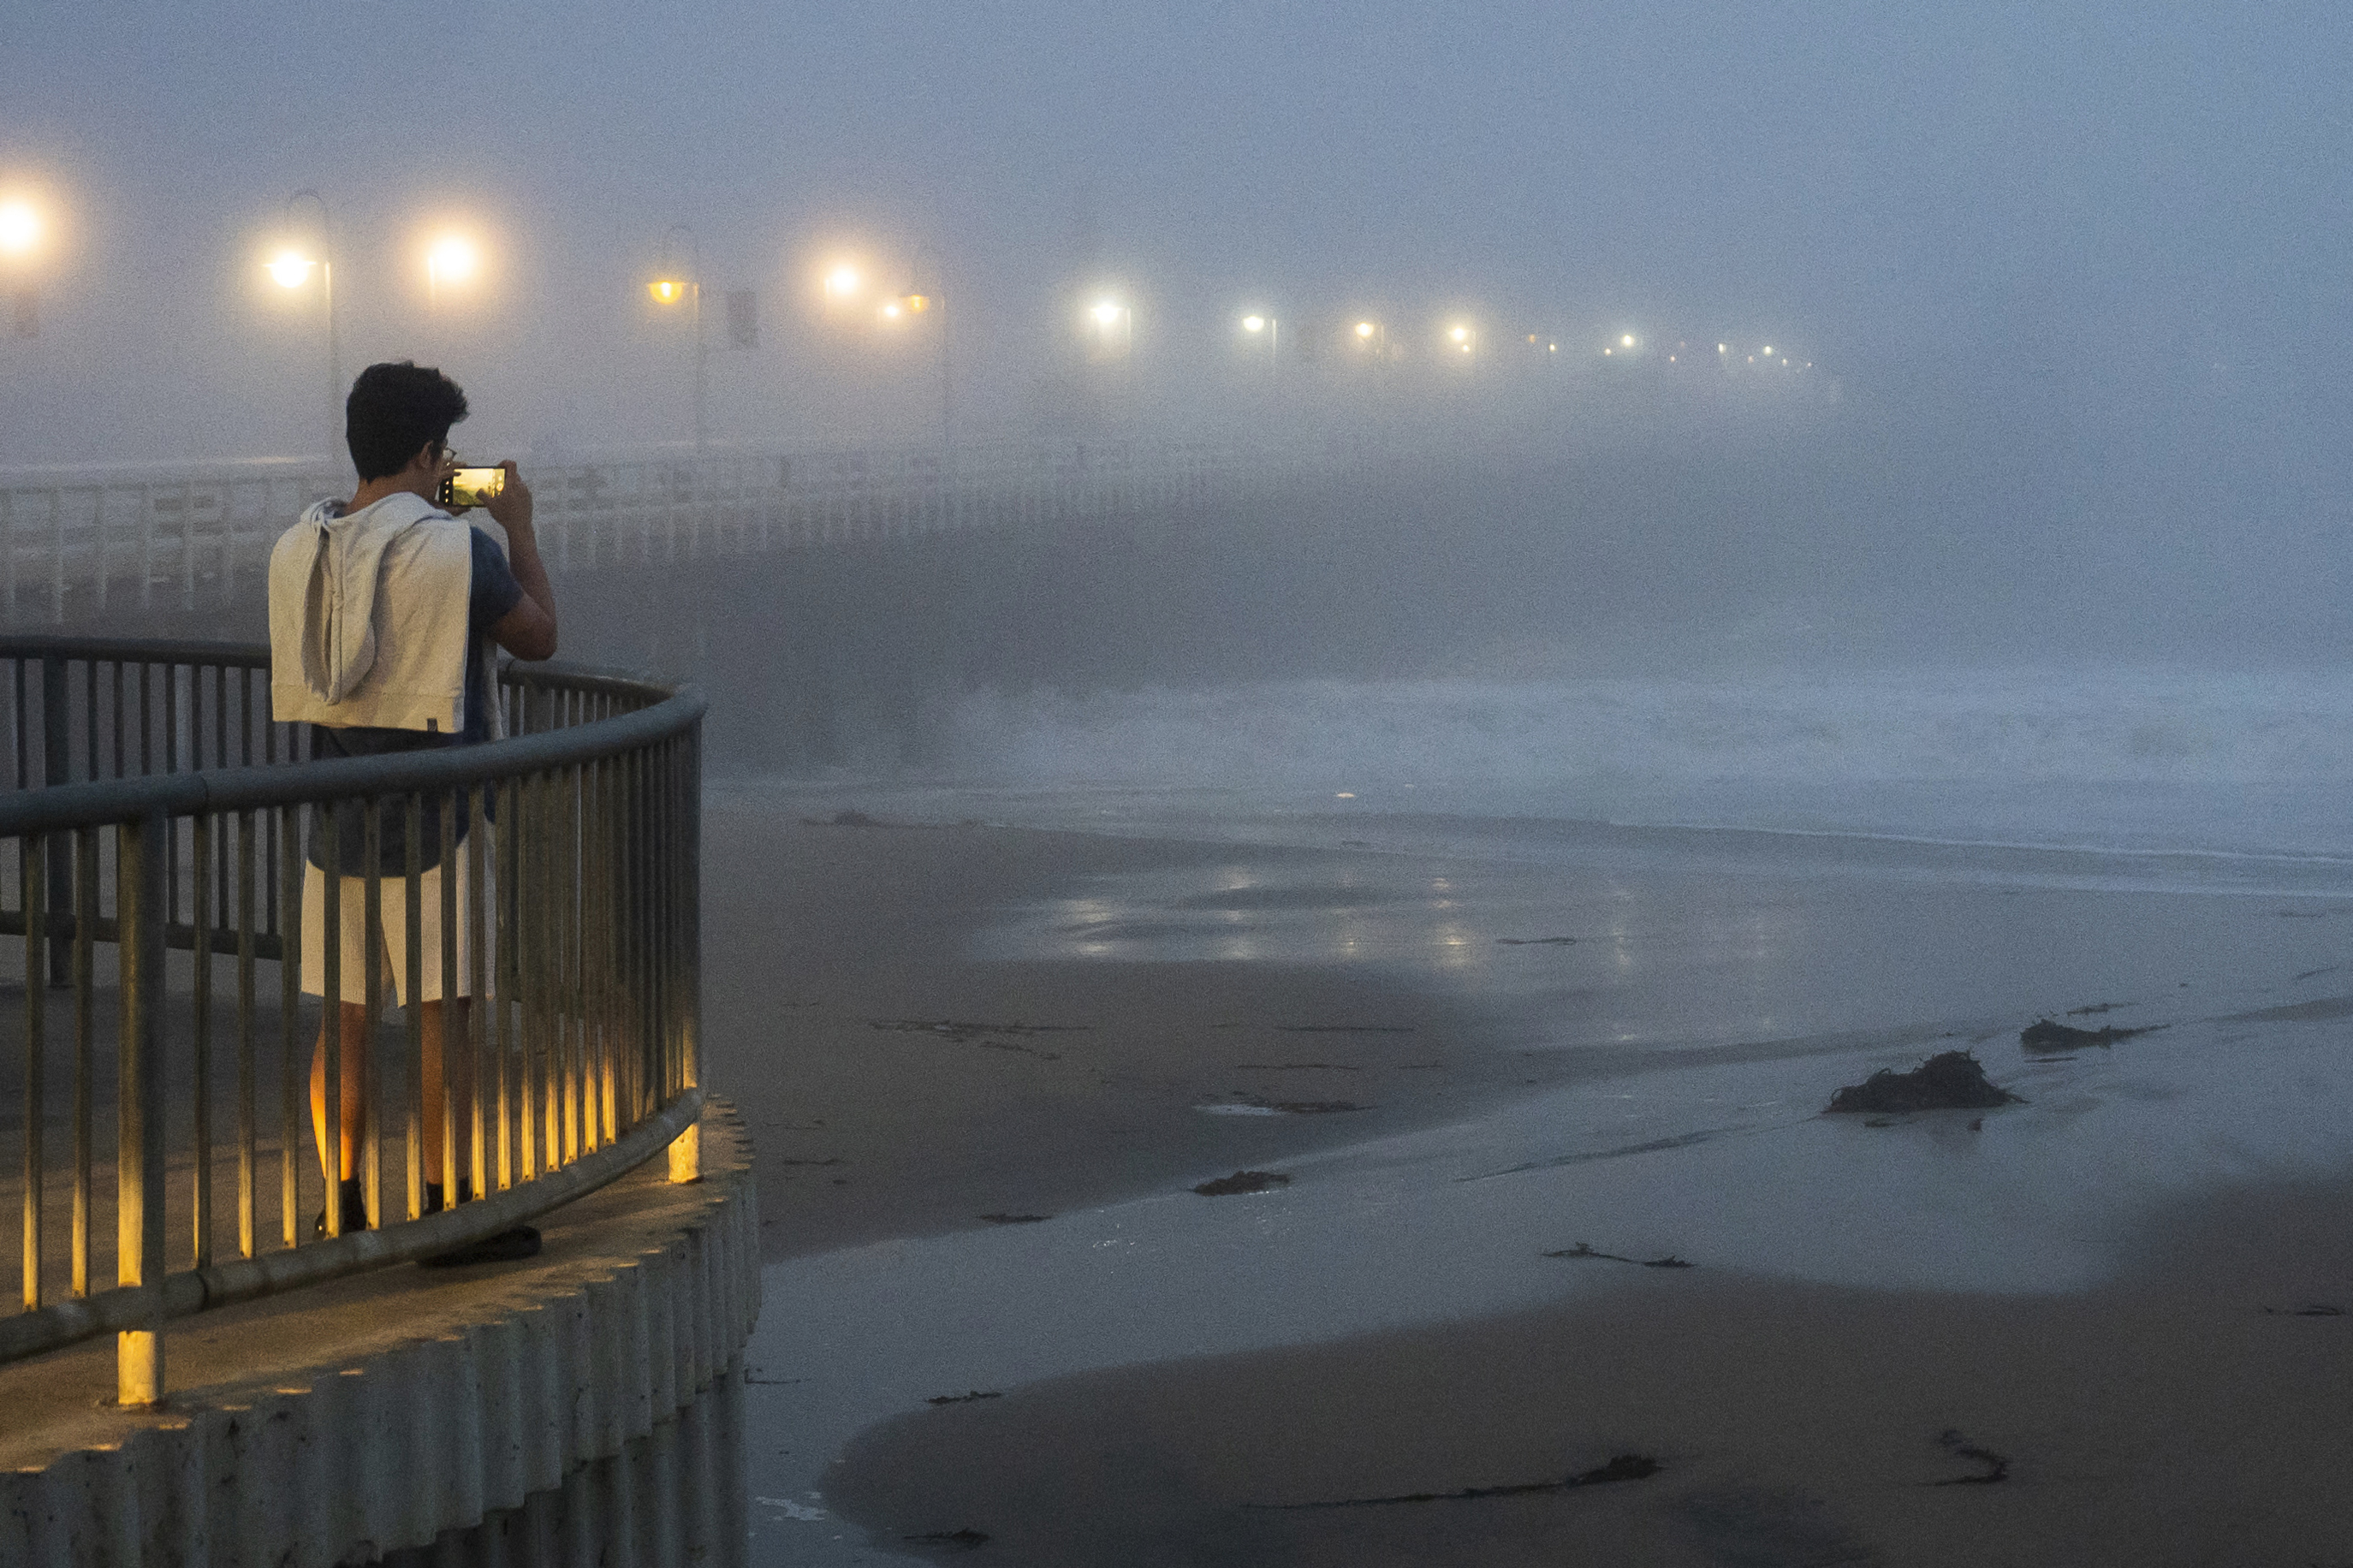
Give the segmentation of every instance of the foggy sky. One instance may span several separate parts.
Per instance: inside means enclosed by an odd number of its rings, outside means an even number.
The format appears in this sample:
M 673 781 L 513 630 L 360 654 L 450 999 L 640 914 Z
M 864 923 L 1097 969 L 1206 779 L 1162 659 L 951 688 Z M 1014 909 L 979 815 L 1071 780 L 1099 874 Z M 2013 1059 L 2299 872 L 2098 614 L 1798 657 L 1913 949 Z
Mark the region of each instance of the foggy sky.
M 258 273 L 291 189 L 317 186 L 334 206 L 349 369 L 389 353 L 448 363 L 475 392 L 484 441 L 578 447 L 681 434 L 671 339 L 637 297 L 671 224 L 693 226 L 712 288 L 758 288 L 768 326 L 760 353 L 714 359 L 714 398 L 732 434 L 792 438 L 816 369 L 790 353 L 819 257 L 849 245 L 894 272 L 918 241 L 937 248 L 975 401 L 1018 399 L 1089 278 L 1115 279 L 1137 300 L 1139 346 L 1173 362 L 1250 301 L 1301 313 L 1377 306 L 1402 320 L 1452 309 L 1582 332 L 1657 325 L 1778 338 L 1966 441 L 2025 443 L 2059 489 L 2110 511 L 2188 509 L 2197 528 L 2342 522 L 2348 332 L 2348 20 L 2325 5 L 1603 4 L 1543 6 L 905 4 L 833 7 L 584 4 L 100 6 L 16 0 L 0 28 L 0 186 L 33 184 L 65 218 L 33 342 L 0 339 L 0 463 L 294 451 L 319 422 L 315 338 Z M 454 213 L 478 225 L 494 252 L 481 298 L 438 323 L 417 309 L 414 248 L 427 223 Z

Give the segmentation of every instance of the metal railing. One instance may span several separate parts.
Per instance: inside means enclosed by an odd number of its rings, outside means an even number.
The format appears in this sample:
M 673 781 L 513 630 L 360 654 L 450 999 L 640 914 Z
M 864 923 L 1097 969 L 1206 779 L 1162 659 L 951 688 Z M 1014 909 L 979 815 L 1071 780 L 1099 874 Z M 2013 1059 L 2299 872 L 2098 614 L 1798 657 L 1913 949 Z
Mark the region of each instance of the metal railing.
M 1107 440 L 1001 444 L 959 448 L 853 449 L 786 455 L 730 451 L 591 463 L 527 466 L 542 551 L 556 574 L 751 555 L 820 543 L 1136 515 L 1204 502 L 1283 477 L 1369 459 L 1376 447 L 1335 437 L 1312 445 L 1125 437 Z M 273 542 L 308 502 L 350 490 L 350 477 L 322 462 L 0 475 L 0 623 L 69 619 L 164 604 L 185 611 L 252 604 Z
M 17 979 L 22 1003 L 0 1013 L 0 1179 L 20 1259 L 21 1312 L 0 1318 L 0 1363 L 117 1331 L 120 1398 L 150 1404 L 164 1392 L 161 1330 L 167 1318 L 483 1239 L 595 1188 L 668 1147 L 674 1179 L 696 1173 L 700 694 L 558 667 L 510 668 L 499 683 L 506 740 L 469 747 L 312 761 L 303 728 L 269 721 L 268 649 L 219 644 L 17 637 L 0 638 L 0 741 L 16 793 L 0 795 L 0 994 Z M 348 1232 L 316 1150 L 344 1147 L 345 1059 L 364 1072 L 354 1154 L 370 1229 Z M 428 1214 L 427 1175 L 438 1168 L 445 1206 Z

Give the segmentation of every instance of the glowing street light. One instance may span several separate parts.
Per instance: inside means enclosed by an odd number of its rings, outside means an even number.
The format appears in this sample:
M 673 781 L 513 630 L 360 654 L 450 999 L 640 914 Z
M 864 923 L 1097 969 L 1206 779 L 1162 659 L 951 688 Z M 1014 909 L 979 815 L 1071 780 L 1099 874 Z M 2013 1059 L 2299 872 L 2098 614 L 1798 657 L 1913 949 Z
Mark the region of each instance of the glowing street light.
M 1620 346 L 1630 349 L 1635 346 L 1637 341 L 1634 335 L 1630 333 L 1621 335 L 1620 342 Z
M 1475 359 L 1479 340 L 1479 336 L 1475 327 L 1466 324 L 1457 324 L 1451 328 L 1446 334 L 1448 339 L 1462 355 Z
M 1104 353 L 1124 354 L 1133 345 L 1133 309 L 1113 299 L 1104 298 L 1097 300 L 1086 312 Z
M 952 462 L 954 452 L 952 408 L 953 388 L 950 328 L 951 322 L 943 293 L 923 291 L 923 267 L 928 258 L 936 280 L 943 269 L 941 254 L 936 247 L 924 242 L 916 244 L 909 259 L 909 281 L 905 289 L 892 303 L 904 318 L 918 317 L 938 310 L 936 329 L 939 354 L 940 434 L 943 460 Z
M 322 194 L 308 187 L 293 194 L 287 200 L 285 227 L 290 237 L 298 232 L 294 210 L 306 201 L 315 204 L 318 211 L 317 259 L 303 247 L 290 244 L 265 264 L 265 269 L 277 285 L 290 291 L 305 286 L 315 268 L 321 279 L 321 307 L 325 327 L 327 392 L 327 451 L 332 462 L 344 444 L 344 389 L 341 383 L 339 344 L 332 289 L 331 222 Z
M 478 249 L 470 240 L 459 236 L 446 236 L 433 243 L 427 254 L 428 305 L 437 304 L 441 285 L 462 284 L 471 279 L 478 269 L 480 259 Z
M 660 275 L 648 284 L 649 293 L 657 304 L 665 308 L 682 303 L 691 304 L 691 321 L 692 404 L 691 407 L 693 439 L 698 455 L 706 448 L 707 350 L 701 303 L 701 273 L 699 242 L 691 226 L 679 223 L 666 231 L 662 244 L 664 268 Z M 675 240 L 683 236 L 690 266 L 690 273 L 682 278 L 669 267 Z
M 42 240 L 44 226 L 39 214 L 29 201 L 15 198 L 0 202 L 0 261 L 28 267 Z M 37 334 L 37 298 L 29 279 L 19 285 L 14 301 L 14 335 L 28 339 Z
M 1269 342 L 1269 370 L 1271 375 L 1275 374 L 1279 359 L 1279 319 L 1254 313 L 1243 317 L 1240 324 L 1245 332 L 1253 336 L 1265 332 Z
M 831 300 L 847 300 L 855 297 L 861 289 L 862 280 L 857 268 L 847 264 L 838 266 L 828 272 L 823 280 L 823 291 Z
M 0 202 L 0 255 L 15 258 L 29 256 L 39 244 L 43 227 L 39 216 L 30 203 L 19 198 Z

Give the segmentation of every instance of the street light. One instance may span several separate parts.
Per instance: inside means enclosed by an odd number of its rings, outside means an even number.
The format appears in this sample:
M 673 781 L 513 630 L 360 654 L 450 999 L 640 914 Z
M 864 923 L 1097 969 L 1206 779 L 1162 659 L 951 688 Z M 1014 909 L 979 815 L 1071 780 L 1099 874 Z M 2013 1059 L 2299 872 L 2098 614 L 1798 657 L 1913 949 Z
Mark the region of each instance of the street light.
M 295 208 L 307 199 L 318 208 L 318 260 L 290 244 L 265 266 L 271 278 L 280 287 L 292 291 L 307 282 L 315 265 L 320 274 L 322 308 L 325 327 L 328 409 L 327 455 L 332 463 L 345 435 L 343 410 L 344 390 L 341 383 L 339 344 L 332 282 L 332 239 L 328 208 L 321 192 L 306 187 L 287 198 L 285 225 L 290 239 L 295 230 Z
M 699 242 L 690 226 L 678 224 L 667 230 L 663 238 L 664 266 L 662 275 L 648 284 L 649 294 L 658 304 L 666 307 L 684 302 L 690 304 L 692 321 L 691 354 L 692 371 L 692 428 L 695 449 L 699 456 L 705 450 L 707 438 L 707 348 L 701 301 L 701 275 Z M 691 265 L 691 275 L 682 279 L 676 276 L 669 265 L 674 239 L 683 235 Z
M 828 273 L 823 282 L 824 292 L 831 300 L 847 300 L 855 297 L 860 291 L 862 280 L 856 268 L 849 265 L 839 265 Z
M 1270 375 L 1276 374 L 1279 363 L 1279 319 L 1261 315 L 1254 313 L 1243 318 L 1240 324 L 1245 331 L 1253 335 L 1265 331 L 1269 343 L 1269 364 Z
M 444 283 L 464 283 L 473 277 L 479 266 L 479 252 L 471 241 L 460 236 L 446 236 L 433 243 L 427 254 L 429 306 L 437 304 L 440 289 Z
M 43 227 L 38 215 L 29 203 L 18 198 L 0 203 L 0 254 L 14 258 L 28 256 L 38 246 Z
M 922 266 L 928 257 L 937 276 L 943 260 L 937 248 L 927 244 L 917 244 L 910 258 L 908 288 L 889 307 L 908 316 L 919 316 L 936 310 L 939 350 L 940 395 L 940 428 L 944 459 L 953 457 L 952 394 L 950 323 L 942 291 L 923 292 Z
M 1449 331 L 1447 336 L 1461 353 L 1474 361 L 1479 340 L 1476 328 L 1467 324 L 1457 324 Z
M 1105 355 L 1124 354 L 1132 348 L 1133 331 L 1132 309 L 1111 298 L 1102 298 L 1086 311 Z
M 0 203 L 0 259 L 16 266 L 29 266 L 43 238 L 44 226 L 39 214 L 30 202 L 16 197 Z M 18 284 L 14 301 L 14 336 L 29 339 L 37 333 L 37 300 L 29 277 Z

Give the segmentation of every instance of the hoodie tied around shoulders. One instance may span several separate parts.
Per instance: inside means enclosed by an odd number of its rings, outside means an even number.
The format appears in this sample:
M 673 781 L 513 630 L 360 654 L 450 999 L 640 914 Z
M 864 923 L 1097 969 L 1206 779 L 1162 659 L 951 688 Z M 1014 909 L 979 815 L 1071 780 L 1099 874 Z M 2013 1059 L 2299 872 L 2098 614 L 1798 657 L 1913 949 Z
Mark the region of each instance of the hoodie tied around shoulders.
M 471 563 L 469 527 L 413 492 L 396 492 L 346 516 L 339 500 L 313 504 L 272 548 L 269 571 L 272 716 L 278 721 L 463 733 Z

